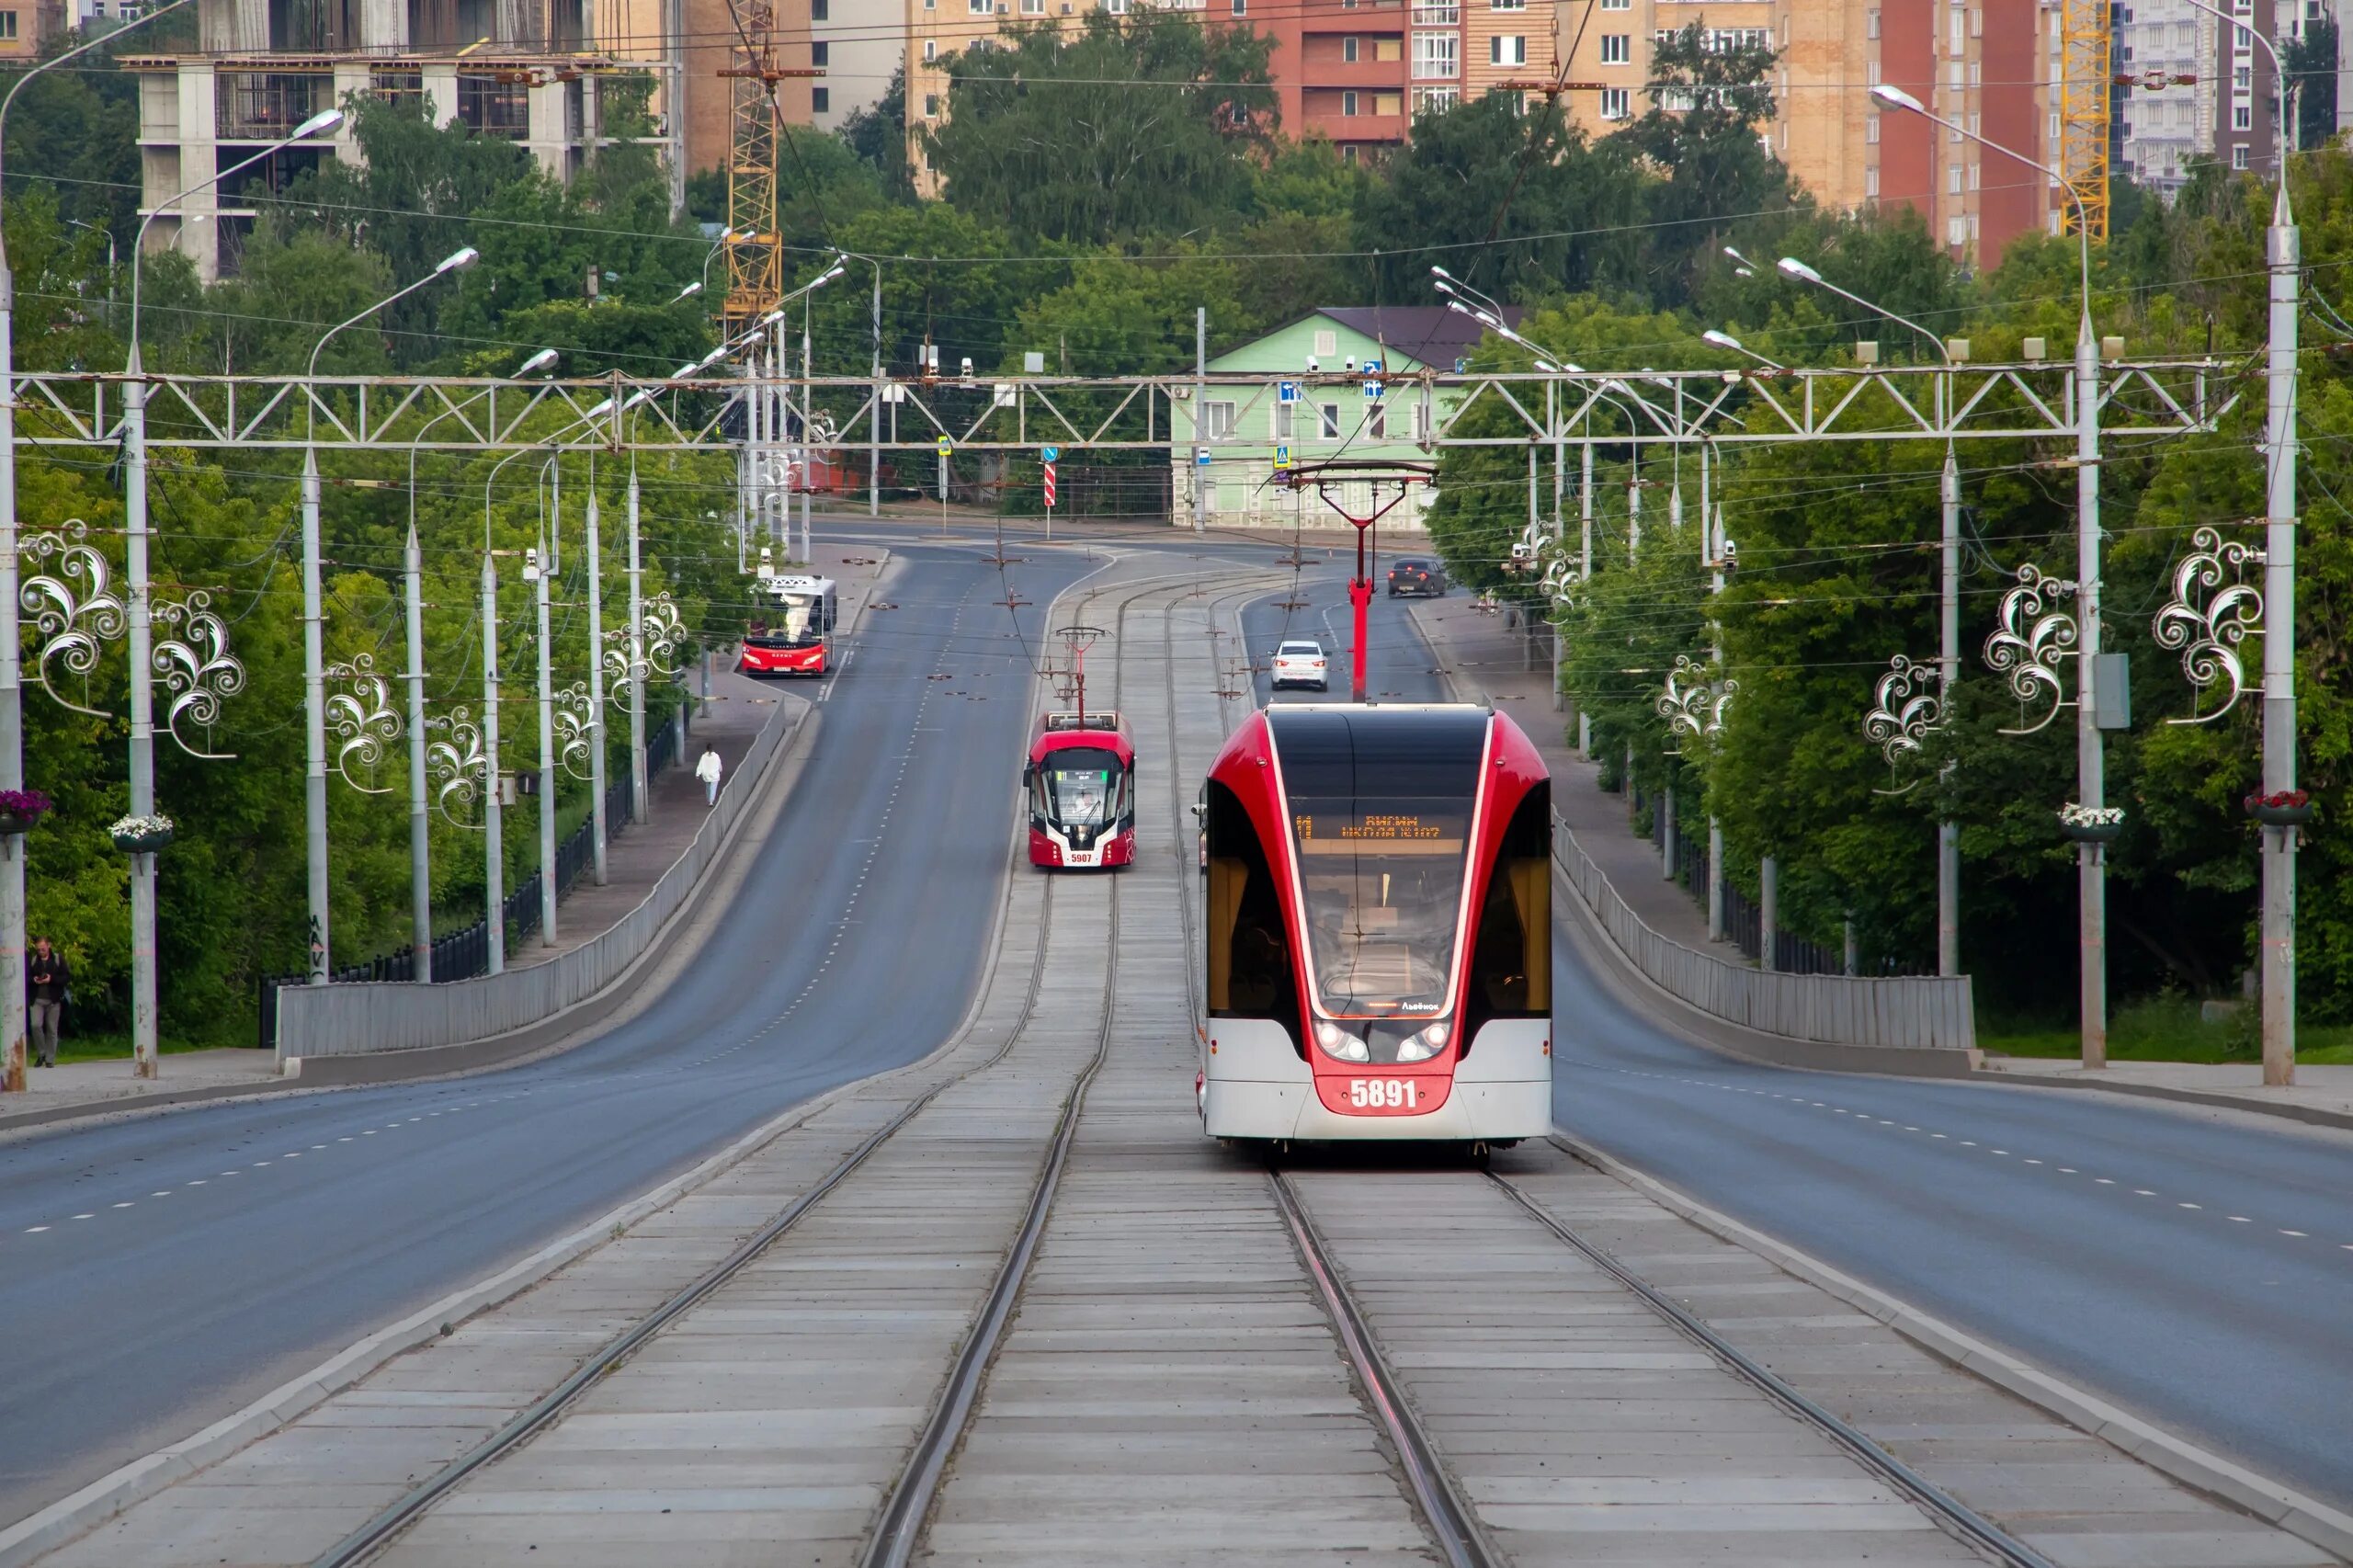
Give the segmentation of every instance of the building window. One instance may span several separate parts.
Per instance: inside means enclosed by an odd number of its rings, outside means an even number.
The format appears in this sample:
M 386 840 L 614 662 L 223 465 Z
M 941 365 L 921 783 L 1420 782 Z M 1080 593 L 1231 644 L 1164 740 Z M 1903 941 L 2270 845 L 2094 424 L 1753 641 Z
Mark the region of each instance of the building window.
M 1605 34 L 1600 37 L 1600 62 L 1604 64 L 1625 64 L 1631 62 L 1631 34 Z
M 1446 112 L 1458 105 L 1460 96 L 1458 90 L 1453 88 L 1416 88 L 1414 95 L 1415 114 Z
M 820 40 L 812 43 L 812 65 L 822 69 L 829 66 L 830 45 L 827 41 Z
M 1336 403 L 1324 403 L 1319 406 L 1321 437 L 1327 439 L 1337 439 L 1340 434 L 1340 405 Z
M 1395 35 L 1375 39 L 1374 58 L 1377 62 L 1396 63 L 1403 59 L 1403 40 Z
M 1243 16 L 1246 14 L 1246 0 L 1233 0 L 1232 6 L 1232 14 L 1235 16 Z M 1042 6 L 1042 0 L 1038 1 Z
M 1352 118 L 1358 114 L 1358 94 L 1353 91 L 1346 91 L 1341 95 L 1342 104 L 1342 116 Z
M 1440 0 L 1440 3 L 1416 3 L 1413 11 L 1414 23 L 1422 26 L 1454 26 L 1460 19 L 1459 5 L 1450 0 Z
M 1604 11 L 1627 11 L 1631 9 L 1631 0 L 1601 0 L 1600 9 Z
M 812 88 L 812 113 L 824 114 L 830 112 L 830 89 L 822 85 Z
M 1234 430 L 1236 405 L 1233 401 L 1211 401 L 1205 404 L 1207 439 L 1213 440 L 1231 439 Z
M 1431 426 L 1432 405 L 1426 402 L 1418 401 L 1413 403 L 1412 437 L 1417 443 L 1427 443 L 1431 437 Z
M 1866 37 L 1870 40 L 1878 40 L 1881 36 L 1881 13 L 1877 7 L 1868 8 L 1866 14 Z
M 1524 11 L 1527 7 L 1527 0 L 1490 0 L 1490 10 L 1495 11 Z
M 1963 171 L 1961 165 L 1949 165 L 1948 168 L 1948 195 L 1960 195 L 1962 191 Z
M 1865 129 L 1865 141 L 1867 145 L 1877 145 L 1881 139 L 1881 131 L 1880 117 L 1875 115 L 1866 115 Z
M 968 10 L 972 15 L 987 16 L 994 14 L 994 0 L 968 0 Z
M 1867 86 L 1877 86 L 1881 81 L 1881 68 L 1879 60 L 1872 60 L 1867 62 Z
M 1969 30 L 1971 38 L 1983 38 L 1983 10 L 1979 8 L 1972 8 L 1969 12 Z
M 937 119 L 938 112 L 939 99 L 937 94 L 926 94 L 924 102 L 925 106 L 924 110 L 925 116 L 929 119 Z
M 1313 336 L 1313 353 L 1319 359 L 1334 358 L 1337 353 L 1336 334 L 1329 330 L 1318 330 Z
M 1414 36 L 1413 76 L 1417 79 L 1452 79 L 1458 74 L 1458 40 L 1454 34 L 1441 32 L 1416 32 Z
M 1603 120 L 1621 120 L 1631 118 L 1630 97 L 1629 90 L 1624 88 L 1603 88 L 1600 94 L 1599 115 Z
M 1865 175 L 1865 194 L 1868 199 L 1876 199 L 1880 192 L 1880 171 L 1877 165 L 1866 166 Z
M 938 43 L 937 40 L 926 39 L 923 47 L 923 60 L 927 64 L 936 62 L 938 51 Z
M 2244 170 L 2250 166 L 2249 149 L 2245 143 L 2234 145 L 2232 152 L 2232 165 L 2234 169 Z
M 1967 186 L 1970 190 L 1974 191 L 1981 188 L 1981 165 L 1973 162 L 1968 165 Z
M 13 10 L 0 11 L 0 40 L 15 40 L 18 39 L 18 13 Z
M 2234 130 L 2244 131 L 2251 129 L 2251 107 L 2244 104 L 2233 106 L 2233 126 Z
M 1958 247 L 1965 244 L 1967 238 L 1966 218 L 1957 214 L 1949 218 L 1947 229 L 1947 244 Z
M 2252 88 L 2252 65 L 2239 65 L 2234 69 L 2234 89 L 2239 92 L 2250 92 Z
M 1367 413 L 1366 434 L 1370 439 L 1386 439 L 1386 405 L 1376 402 Z
M 1526 40 L 1524 36 L 1511 35 L 1495 35 L 1490 38 L 1490 63 L 1499 65 L 1524 65 L 1526 62 Z
M 1358 62 L 1359 58 L 1359 40 L 1357 37 L 1349 36 L 1342 39 L 1342 51 L 1344 62 L 1352 63 Z
M 829 21 L 829 0 L 812 0 L 811 14 L 813 21 L 821 22 Z

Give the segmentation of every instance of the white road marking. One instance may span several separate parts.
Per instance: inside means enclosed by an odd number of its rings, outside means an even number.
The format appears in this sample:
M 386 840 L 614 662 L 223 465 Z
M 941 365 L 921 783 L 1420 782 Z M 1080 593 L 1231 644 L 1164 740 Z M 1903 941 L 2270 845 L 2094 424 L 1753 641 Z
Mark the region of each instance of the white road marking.
M 48 1231 L 51 1228 L 47 1225 L 39 1225 L 28 1228 L 25 1233 L 40 1233 Z

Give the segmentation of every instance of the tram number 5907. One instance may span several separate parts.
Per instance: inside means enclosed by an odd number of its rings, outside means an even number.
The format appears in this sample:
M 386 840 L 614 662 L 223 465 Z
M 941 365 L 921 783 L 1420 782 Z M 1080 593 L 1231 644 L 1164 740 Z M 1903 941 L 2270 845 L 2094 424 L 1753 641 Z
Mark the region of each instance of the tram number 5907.
M 1418 1107 L 1418 1084 L 1413 1078 L 1392 1078 L 1368 1079 L 1358 1078 L 1349 1080 L 1348 1096 L 1350 1107 L 1358 1108 L 1388 1108 L 1411 1109 Z

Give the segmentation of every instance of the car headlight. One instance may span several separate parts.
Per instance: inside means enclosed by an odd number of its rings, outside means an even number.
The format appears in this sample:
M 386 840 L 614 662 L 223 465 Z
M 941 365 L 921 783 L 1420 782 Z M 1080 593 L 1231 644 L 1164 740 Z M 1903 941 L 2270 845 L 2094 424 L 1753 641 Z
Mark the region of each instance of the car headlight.
M 1396 1060 L 1400 1062 L 1417 1062 L 1429 1059 L 1443 1050 L 1450 1038 L 1450 1028 L 1445 1020 L 1438 1020 L 1402 1041 L 1398 1047 Z
M 1343 1061 L 1361 1062 L 1370 1061 L 1369 1048 L 1363 1039 L 1348 1033 L 1331 1021 L 1318 1018 L 1314 1023 L 1313 1031 L 1319 1047 L 1331 1056 Z

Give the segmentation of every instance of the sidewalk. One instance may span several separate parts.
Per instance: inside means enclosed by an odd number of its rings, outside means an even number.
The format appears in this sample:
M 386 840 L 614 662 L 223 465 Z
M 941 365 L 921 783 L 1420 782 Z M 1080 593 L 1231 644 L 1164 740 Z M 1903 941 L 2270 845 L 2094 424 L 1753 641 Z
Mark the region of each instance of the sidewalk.
M 536 934 L 521 940 L 508 955 L 511 968 L 545 962 L 596 937 L 640 903 L 699 831 L 708 810 L 691 767 L 706 741 L 718 744 L 723 763 L 723 788 L 732 787 L 746 748 L 781 704 L 805 704 L 823 686 L 757 682 L 723 668 L 712 678 L 709 714 L 691 714 L 678 760 L 649 779 L 654 820 L 631 830 L 620 822 L 608 823 L 608 882 L 600 888 L 585 873 L 558 904 L 558 942 L 543 946 Z M 225 1049 L 166 1054 L 155 1081 L 135 1079 L 128 1057 L 69 1062 L 53 1069 L 28 1069 L 27 1092 L 0 1096 L 0 1131 L 108 1110 L 135 1108 L 137 1102 L 169 1103 L 298 1088 L 301 1081 L 278 1077 L 276 1052 L 256 1049 Z M 889 560 L 889 553 L 873 546 L 819 546 L 814 569 L 837 580 L 842 627 L 852 633 Z M 731 656 L 723 651 L 712 655 L 723 664 Z
M 2260 1066 L 2254 1062 L 2198 1063 L 2185 1062 L 2113 1062 L 2105 1069 L 2088 1073 L 2070 1059 L 2007 1056 L 1988 1053 L 1983 1075 L 2007 1078 L 2015 1082 L 2107 1091 L 2260 1112 L 2319 1125 L 2353 1129 L 2353 1065 L 2298 1064 L 2295 1085 L 2273 1088 L 2260 1084 Z
M 1527 642 L 1511 611 L 1483 615 L 1471 596 L 1412 603 L 1408 609 L 1462 699 L 1485 699 L 1514 719 L 1534 742 L 1553 777 L 1553 803 L 1561 818 L 1626 903 L 1645 923 L 1676 943 L 1742 964 L 1747 961 L 1733 943 L 1710 943 L 1704 906 L 1664 875 L 1658 847 L 1631 833 L 1626 798 L 1598 788 L 1599 765 L 1580 758 L 1567 734 L 1568 714 L 1552 711 L 1550 662 L 1528 668 Z

